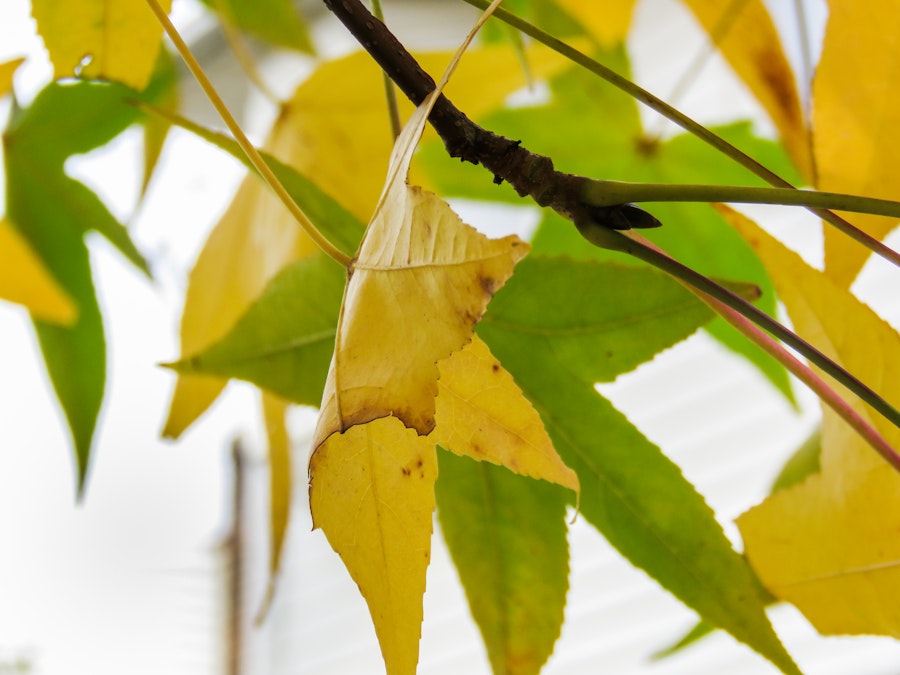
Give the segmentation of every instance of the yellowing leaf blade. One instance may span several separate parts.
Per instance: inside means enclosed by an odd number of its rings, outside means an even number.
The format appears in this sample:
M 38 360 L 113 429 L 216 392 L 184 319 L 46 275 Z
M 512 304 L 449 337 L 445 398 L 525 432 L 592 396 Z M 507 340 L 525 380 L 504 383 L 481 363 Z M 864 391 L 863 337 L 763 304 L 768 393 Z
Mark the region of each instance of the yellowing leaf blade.
M 438 364 L 441 375 L 438 385 L 439 392 L 436 402 L 435 429 L 431 437 L 437 444 L 459 455 L 500 465 L 518 474 L 559 484 L 578 492 L 578 478 L 557 454 L 537 412 L 515 383 L 512 377 L 493 356 L 485 343 L 476 336 L 467 346 Z
M 339 554 L 368 604 L 389 675 L 411 675 L 415 673 L 423 612 L 422 600 L 429 561 L 437 461 L 433 443 L 405 426 L 396 417 L 385 417 L 331 436 L 317 449 L 310 461 L 310 499 L 314 528 L 321 528 L 333 549 Z
M 689 7 L 738 76 L 744 81 L 773 122 L 791 157 L 804 176 L 811 176 L 811 164 L 807 129 L 793 71 L 784 53 L 779 35 L 763 0 L 745 0 L 741 2 L 722 2 L 718 0 L 685 0 L 685 4 Z
M 13 77 L 17 69 L 26 60 L 21 57 L 0 63 L 0 98 L 11 92 L 13 87 Z
M 35 318 L 55 324 L 69 325 L 75 321 L 78 311 L 76 304 L 50 273 L 24 237 L 17 232 L 5 219 L 0 219 L 0 298 L 25 306 Z
M 749 558 L 763 583 L 774 595 L 796 606 L 824 634 L 868 633 L 900 636 L 900 615 L 895 600 L 900 589 L 900 540 L 895 536 L 900 527 L 900 476 L 827 407 L 823 413 L 821 472 L 795 487 L 783 490 L 742 515 L 738 521 Z M 825 274 L 809 267 L 795 254 L 745 218 L 734 222 L 766 263 L 797 331 L 889 401 L 900 401 L 900 337 L 886 322 Z M 900 431 L 875 414 L 869 413 L 861 401 L 852 396 L 847 399 L 896 448 L 900 443 Z
M 600 3 L 596 2 L 584 2 L 580 0 L 555 0 L 557 4 L 583 25 L 585 29 L 599 41 L 602 46 L 609 47 L 614 46 L 624 41 L 629 31 L 636 0 L 615 0 L 611 2 Z
M 493 241 L 467 225 L 437 196 L 406 182 L 411 157 L 424 127 L 428 111 L 423 104 L 409 121 L 395 145 L 385 187 L 350 273 L 339 320 L 334 355 L 324 393 L 314 447 L 333 433 L 392 414 L 424 436 L 434 428 L 434 399 L 437 393 L 438 362 L 467 343 L 492 296 L 511 275 L 515 264 L 527 253 L 528 245 L 513 235 Z
M 819 189 L 891 199 L 900 197 L 900 181 L 892 148 L 900 141 L 900 91 L 886 83 L 896 82 L 900 76 L 900 48 L 892 28 L 900 24 L 900 5 L 890 0 L 855 2 L 851 0 L 832 0 L 829 4 L 829 19 L 813 89 L 813 136 Z M 825 228 L 825 268 L 827 273 L 841 285 L 849 287 L 871 252 L 862 247 L 848 244 L 845 236 L 830 227 Z M 850 222 L 880 240 L 896 226 L 896 220 L 881 217 L 853 215 Z
M 285 418 L 288 408 L 287 402 L 278 397 L 262 391 L 261 402 L 267 437 L 270 478 L 270 572 L 273 585 L 280 566 L 281 554 L 289 518 L 292 485 L 291 474 L 290 439 L 288 435 Z
M 139 90 L 149 81 L 161 43 L 162 29 L 144 0 L 75 0 L 62 6 L 53 0 L 32 0 L 32 13 L 54 65 L 55 76 L 59 78 L 80 75 L 87 77 L 117 81 Z M 171 0 L 161 0 L 160 5 L 168 12 L 171 6 Z

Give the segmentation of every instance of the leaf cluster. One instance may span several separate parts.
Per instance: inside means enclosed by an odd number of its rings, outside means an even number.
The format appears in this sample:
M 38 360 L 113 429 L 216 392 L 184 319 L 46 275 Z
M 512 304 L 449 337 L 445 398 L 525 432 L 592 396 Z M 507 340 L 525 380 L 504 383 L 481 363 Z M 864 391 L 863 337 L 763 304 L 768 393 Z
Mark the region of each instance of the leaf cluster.
M 569 569 L 566 516 L 576 511 L 626 558 L 698 614 L 702 622 L 684 641 L 721 628 L 787 673 L 800 672 L 768 621 L 765 607 L 775 600 L 791 602 L 824 634 L 898 634 L 898 475 L 856 432 L 864 426 L 890 449 L 900 447 L 898 428 L 838 386 L 840 414 L 825 406 L 820 439 L 789 462 L 771 497 L 737 519 L 745 549 L 735 549 L 707 502 L 672 459 L 597 390 L 702 329 L 758 371 L 784 405 L 796 405 L 791 380 L 777 349 L 746 340 L 720 305 L 655 268 L 586 240 L 583 226 L 546 209 L 528 243 L 511 234 L 491 239 L 459 220 L 445 197 L 518 205 L 522 197 L 477 166 L 452 161 L 440 138 L 425 130 L 434 95 L 423 106 L 388 109 L 379 67 L 363 52 L 321 61 L 279 108 L 258 163 L 246 158 L 237 141 L 178 116 L 173 57 L 160 48 L 162 27 L 144 2 L 72 2 L 65 12 L 37 0 L 31 6 L 57 77 L 25 106 L 14 98 L 15 61 L 0 65 L 0 93 L 14 99 L 3 136 L 6 213 L 0 224 L 0 297 L 29 308 L 52 385 L 71 429 L 79 495 L 84 489 L 105 382 L 106 345 L 85 236 L 96 231 L 149 278 L 152 272 L 127 230 L 96 194 L 66 173 L 67 159 L 102 147 L 134 124 L 145 128 L 145 187 L 170 124 L 179 125 L 248 164 L 248 174 L 211 233 L 187 280 L 175 387 L 163 433 L 175 439 L 198 420 L 232 378 L 257 385 L 270 444 L 272 577 L 278 573 L 294 489 L 285 414 L 290 404 L 321 408 L 309 463 L 311 512 L 368 603 L 388 673 L 415 673 L 434 510 L 496 673 L 537 673 L 552 653 L 564 621 Z M 528 32 L 574 43 L 597 68 L 582 68 L 494 17 L 447 84 L 446 95 L 480 126 L 526 144 L 568 174 L 636 183 L 762 186 L 769 179 L 734 161 L 734 147 L 786 183 L 896 200 L 900 186 L 879 133 L 900 127 L 886 66 L 900 49 L 856 2 L 834 0 L 808 118 L 776 30 L 762 2 L 749 0 L 740 11 L 702 0 L 683 2 L 772 122 L 777 138 L 762 138 L 747 121 L 656 137 L 615 78 L 596 77 L 603 67 L 629 83 L 628 37 L 634 2 L 584 3 L 577 0 L 517 0 L 505 8 L 529 24 Z M 824 270 L 814 269 L 746 216 L 705 203 L 664 202 L 646 208 L 664 226 L 648 232 L 647 240 L 701 274 L 723 280 L 771 316 L 783 302 L 798 333 L 890 405 L 900 403 L 900 337 L 849 290 L 869 252 L 826 228 Z M 247 35 L 269 46 L 313 53 L 312 31 L 288 1 L 203 0 L 221 18 L 237 50 Z M 302 228 L 259 178 L 270 172 L 306 219 Z M 895 226 L 888 217 L 865 215 L 853 223 L 879 241 Z M 452 57 L 438 52 L 414 55 L 425 71 L 438 75 Z M 545 98 L 510 106 L 510 97 L 536 81 L 547 88 Z M 858 52 L 864 70 L 847 63 L 847 45 L 873 44 Z M 389 132 L 391 114 L 410 119 L 396 142 Z M 309 229 L 333 247 L 331 259 L 318 249 Z M 882 12 L 900 19 L 890 2 Z

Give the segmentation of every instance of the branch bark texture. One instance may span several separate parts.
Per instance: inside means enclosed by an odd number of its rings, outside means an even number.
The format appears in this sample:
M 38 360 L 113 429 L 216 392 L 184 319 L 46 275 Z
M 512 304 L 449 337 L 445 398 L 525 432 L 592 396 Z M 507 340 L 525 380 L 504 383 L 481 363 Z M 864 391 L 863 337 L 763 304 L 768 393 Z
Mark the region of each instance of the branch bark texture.
M 630 204 L 599 207 L 588 204 L 583 199 L 586 178 L 556 170 L 550 158 L 527 150 L 519 141 L 509 139 L 485 129 L 471 120 L 445 96 L 440 95 L 429 117 L 429 121 L 443 141 L 450 156 L 484 167 L 492 173 L 496 183 L 508 182 L 520 196 L 532 198 L 539 206 L 551 208 L 564 217 L 576 223 L 590 221 L 615 229 L 629 229 L 633 227 L 654 227 L 660 224 L 652 215 Z M 436 88 L 435 82 L 384 24 L 373 16 L 359 0 L 324 0 L 325 4 L 411 101 L 417 106 Z

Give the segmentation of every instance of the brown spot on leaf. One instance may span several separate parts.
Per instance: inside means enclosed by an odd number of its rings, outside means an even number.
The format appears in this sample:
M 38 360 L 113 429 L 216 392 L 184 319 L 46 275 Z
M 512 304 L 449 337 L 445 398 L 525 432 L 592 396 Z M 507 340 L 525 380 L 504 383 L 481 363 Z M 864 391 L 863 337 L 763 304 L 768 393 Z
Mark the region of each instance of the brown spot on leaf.
M 790 72 L 786 71 L 784 62 L 776 52 L 766 52 L 756 55 L 755 61 L 762 79 L 766 82 L 766 86 L 778 102 L 778 106 L 785 115 L 790 118 L 793 125 L 797 126 L 801 123 L 798 118 L 800 111 L 797 105 L 797 95 L 793 85 L 794 80 Z
M 639 156 L 649 158 L 656 155 L 660 146 L 660 140 L 658 137 L 643 134 L 634 139 L 635 152 Z
M 490 277 L 479 277 L 478 281 L 480 285 L 484 292 L 490 296 L 493 296 L 497 289 L 497 284 L 496 280 Z
M 492 364 L 491 369 L 493 373 L 497 373 L 501 370 L 500 364 L 496 362 Z

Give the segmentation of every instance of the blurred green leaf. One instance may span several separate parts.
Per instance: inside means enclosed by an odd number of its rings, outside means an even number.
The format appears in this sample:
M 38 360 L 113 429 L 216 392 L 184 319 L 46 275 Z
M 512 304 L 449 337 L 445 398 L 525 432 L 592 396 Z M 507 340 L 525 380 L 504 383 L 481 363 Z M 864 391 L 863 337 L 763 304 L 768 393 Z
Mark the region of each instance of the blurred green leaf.
M 49 375 L 68 421 L 75 446 L 79 495 L 83 491 L 93 434 L 103 395 L 105 379 L 105 344 L 102 322 L 91 277 L 89 254 L 82 238 L 92 230 L 102 234 L 141 270 L 149 275 L 149 268 L 124 227 L 89 188 L 65 174 L 65 161 L 74 154 L 84 153 L 104 145 L 137 120 L 140 114 L 128 101 L 137 98 L 152 100 L 169 85 L 158 79 L 141 95 L 120 84 L 81 81 L 53 83 L 44 88 L 27 108 L 16 110 L 3 137 L 8 217 L 78 306 L 78 321 L 66 327 L 34 321 Z
M 292 0 L 202 0 L 205 5 L 222 14 L 223 18 L 242 30 L 276 46 L 292 49 L 311 54 L 315 52 L 305 22 Z

